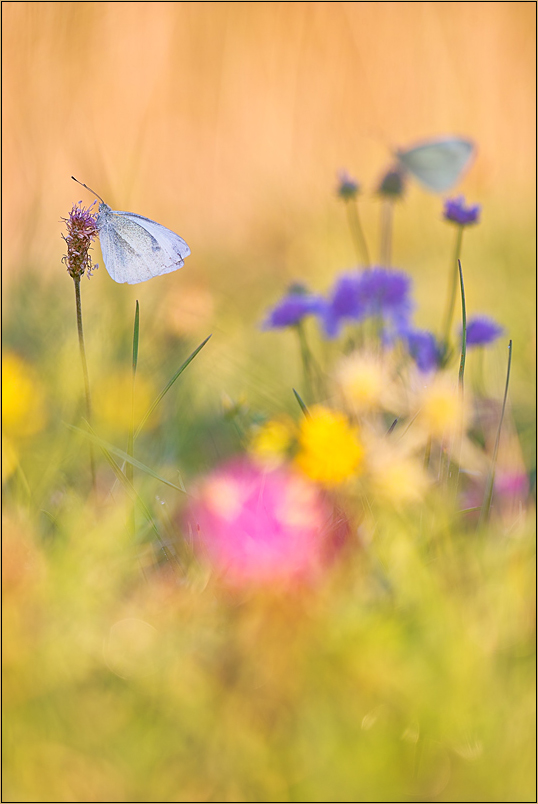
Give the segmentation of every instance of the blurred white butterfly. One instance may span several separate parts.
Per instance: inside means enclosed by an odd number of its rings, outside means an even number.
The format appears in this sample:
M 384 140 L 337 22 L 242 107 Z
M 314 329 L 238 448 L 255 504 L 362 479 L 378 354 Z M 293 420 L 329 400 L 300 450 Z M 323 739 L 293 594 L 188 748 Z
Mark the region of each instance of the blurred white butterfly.
M 428 140 L 410 149 L 397 151 L 396 155 L 401 165 L 429 190 L 436 192 L 444 192 L 452 188 L 459 180 L 468 166 L 475 151 L 475 146 L 473 142 L 463 138 L 447 136 Z
M 182 238 L 162 225 L 138 214 L 113 210 L 92 190 L 86 185 L 72 177 L 77 182 L 96 195 L 100 201 L 97 225 L 102 253 L 106 269 L 113 280 L 119 283 L 136 284 L 177 270 L 183 266 L 184 260 L 190 253 L 190 248 Z

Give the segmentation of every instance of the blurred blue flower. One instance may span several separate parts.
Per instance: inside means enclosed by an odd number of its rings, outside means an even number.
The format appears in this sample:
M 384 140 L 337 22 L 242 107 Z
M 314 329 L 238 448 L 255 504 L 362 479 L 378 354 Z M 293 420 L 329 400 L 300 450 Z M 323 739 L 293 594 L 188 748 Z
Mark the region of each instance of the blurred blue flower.
M 321 312 L 325 305 L 325 300 L 318 296 L 313 295 L 304 286 L 297 283 L 290 287 L 286 296 L 281 299 L 269 312 L 266 319 L 262 325 L 262 329 L 277 329 L 297 325 L 302 319 L 308 315 Z
M 350 176 L 350 174 L 345 170 L 341 170 L 338 174 L 339 183 L 337 189 L 337 194 L 345 200 L 352 199 L 356 197 L 360 190 L 360 186 L 358 182 Z
M 391 198 L 398 198 L 403 195 L 405 187 L 405 181 L 403 172 L 396 166 L 392 166 L 384 175 L 381 180 L 378 187 L 377 192 L 380 195 Z
M 339 276 L 336 281 L 329 299 L 324 305 L 320 312 L 320 317 L 323 328 L 327 337 L 333 338 L 338 336 L 344 321 L 359 321 L 363 316 L 363 308 L 359 297 L 360 289 L 361 275 L 359 271 L 353 271 Z
M 319 314 L 326 335 L 331 339 L 339 335 L 342 325 L 347 321 L 359 322 L 369 317 L 377 317 L 383 324 L 398 330 L 407 326 L 413 305 L 410 296 L 411 281 L 407 274 L 378 267 L 361 272 L 355 271 L 344 274 L 337 278 L 329 299 Z M 383 336 L 388 336 L 389 332 L 383 332 Z
M 441 352 L 434 335 L 430 332 L 425 330 L 414 330 L 410 329 L 401 333 L 402 338 L 405 342 L 411 356 L 415 362 L 419 370 L 424 373 L 434 370 L 440 365 Z
M 464 196 L 453 199 L 446 199 L 444 207 L 444 219 L 457 224 L 461 226 L 465 226 L 477 223 L 478 221 L 481 208 L 480 205 L 466 206 Z
M 486 316 L 476 316 L 469 319 L 467 323 L 466 336 L 466 341 L 467 347 L 480 346 L 486 345 L 491 343 L 499 337 L 504 332 L 503 328 L 492 319 Z
M 379 317 L 386 323 L 391 322 L 397 329 L 401 329 L 407 325 L 413 308 L 413 303 L 410 296 L 411 280 L 407 274 L 381 267 L 375 267 L 364 272 L 361 277 L 359 291 L 359 302 L 363 311 L 364 317 Z

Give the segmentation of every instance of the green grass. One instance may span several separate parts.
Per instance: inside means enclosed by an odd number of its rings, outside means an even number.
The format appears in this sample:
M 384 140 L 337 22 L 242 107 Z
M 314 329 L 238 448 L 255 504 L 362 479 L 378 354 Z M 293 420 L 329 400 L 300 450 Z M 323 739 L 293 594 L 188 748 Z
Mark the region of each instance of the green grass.
M 4 482 L 4 797 L 11 801 L 433 801 L 535 800 L 535 548 L 532 498 L 517 511 L 493 508 L 489 526 L 477 526 L 477 516 L 456 512 L 440 487 L 434 487 L 421 503 L 401 509 L 343 493 L 336 496 L 357 527 L 346 550 L 317 587 L 301 591 L 251 589 L 233 593 L 196 557 L 182 515 L 196 482 L 227 457 L 245 450 L 252 424 L 285 412 L 299 422 L 305 413 L 301 351 L 291 332 L 259 332 L 262 313 L 284 293 L 287 277 L 251 273 L 251 254 L 200 256 L 218 305 L 209 330 L 180 336 L 168 327 L 159 307 L 168 287 L 162 279 L 142 289 L 135 333 L 137 379 L 148 377 L 156 391 L 154 416 L 129 444 L 128 429 L 107 430 L 93 411 L 98 485 L 92 493 L 83 394 L 70 282 L 59 265 L 57 280 L 46 282 L 21 266 L 21 280 L 11 286 L 4 328 L 4 349 L 19 355 L 37 374 L 48 422 L 36 433 L 15 439 L 19 464 Z M 490 311 L 492 276 L 498 290 L 491 313 L 505 323 L 514 342 L 514 364 L 507 411 L 528 476 L 535 471 L 529 379 L 532 358 L 525 317 L 505 291 L 510 286 L 525 306 L 531 281 L 516 259 L 510 283 L 501 256 L 489 262 L 503 236 L 527 259 L 531 248 L 515 227 L 508 233 L 494 233 L 481 252 L 469 231 L 462 258 L 468 314 Z M 90 383 L 119 370 L 132 371 L 134 289 L 113 285 L 101 271 L 81 288 Z M 334 267 L 322 263 L 333 248 L 324 235 L 295 249 L 293 269 L 316 290 L 325 290 L 353 247 L 334 223 Z M 440 320 L 446 274 L 431 275 L 438 243 L 425 234 L 429 257 L 418 246 L 415 280 L 424 327 Z M 486 355 L 487 394 L 500 406 L 506 371 L 504 344 Z M 330 371 L 342 346 L 323 342 L 311 321 L 305 325 L 315 357 Z M 477 355 L 466 353 L 465 389 L 472 387 Z M 404 268 L 412 255 L 406 233 L 400 242 Z M 278 246 L 269 239 L 265 256 L 268 267 Z M 120 469 L 124 461 L 132 467 L 132 483 Z M 132 497 L 138 502 L 132 530 Z

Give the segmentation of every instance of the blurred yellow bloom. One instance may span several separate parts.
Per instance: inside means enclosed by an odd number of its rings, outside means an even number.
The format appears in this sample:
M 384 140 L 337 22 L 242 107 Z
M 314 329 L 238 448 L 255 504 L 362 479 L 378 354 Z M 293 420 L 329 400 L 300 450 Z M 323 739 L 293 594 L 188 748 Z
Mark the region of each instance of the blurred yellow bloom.
M 443 377 L 437 377 L 429 386 L 425 388 L 421 396 L 418 420 L 423 428 L 432 436 L 440 439 L 457 430 L 463 423 L 464 411 L 461 394 L 458 385 L 453 380 Z
M 132 417 L 132 373 L 128 370 L 122 370 L 113 374 L 99 379 L 95 385 L 92 395 L 94 414 L 102 427 L 118 432 L 128 432 Z M 157 396 L 157 392 L 153 384 L 143 377 L 137 374 L 135 383 L 134 402 L 134 423 L 135 429 Z M 144 427 L 150 428 L 156 424 L 155 411 Z
M 379 356 L 368 353 L 355 352 L 341 359 L 336 371 L 335 379 L 347 407 L 356 412 L 366 412 L 387 407 L 394 409 L 397 402 L 397 398 L 389 368 Z
M 251 440 L 249 449 L 252 455 L 264 462 L 275 464 L 281 463 L 285 460 L 287 452 L 291 444 L 293 436 L 293 424 L 291 420 L 279 419 L 274 419 L 265 423 L 256 430 Z
M 399 450 L 378 444 L 375 450 L 371 451 L 371 459 L 369 468 L 370 484 L 373 494 L 395 507 L 419 501 L 423 498 L 427 489 L 428 481 L 421 464 L 417 459 L 402 453 Z
M 363 448 L 359 440 L 358 430 L 350 425 L 344 415 L 321 406 L 314 406 L 310 411 L 310 415 L 301 421 L 299 440 L 300 451 L 296 457 L 296 464 L 308 477 L 327 486 L 334 486 L 344 481 L 362 468 Z
M 3 428 L 6 435 L 13 439 L 34 435 L 44 427 L 46 420 L 46 416 L 43 390 L 31 367 L 19 357 L 12 353 L 8 353 L 3 356 L 2 369 L 2 416 Z

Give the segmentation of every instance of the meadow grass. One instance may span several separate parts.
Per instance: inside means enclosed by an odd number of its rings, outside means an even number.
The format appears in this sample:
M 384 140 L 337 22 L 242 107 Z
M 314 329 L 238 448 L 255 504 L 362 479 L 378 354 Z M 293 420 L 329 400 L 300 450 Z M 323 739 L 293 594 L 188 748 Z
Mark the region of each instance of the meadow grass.
M 159 279 L 147 303 L 134 306 L 125 286 L 94 291 L 105 269 L 81 284 L 92 416 L 89 423 L 71 299 L 61 268 L 53 282 L 28 273 L 11 288 L 4 347 L 4 796 L 10 801 L 237 801 L 532 800 L 535 796 L 535 559 L 532 449 L 528 441 L 530 400 L 507 380 L 507 332 L 491 348 L 499 360 L 465 336 L 477 288 L 486 287 L 485 272 L 462 255 L 460 306 L 467 287 L 463 338 L 424 315 L 434 333 L 414 329 L 410 278 L 396 269 L 354 269 L 335 275 L 331 291 L 317 285 L 314 269 L 306 287 L 276 290 L 261 283 L 241 319 L 227 308 L 213 315 L 211 295 L 194 297 L 204 330 L 180 328 L 173 304 L 167 305 L 168 277 Z M 513 336 L 515 375 L 525 376 L 525 344 Z M 351 232 L 339 234 L 353 242 L 359 219 L 350 213 Z M 358 292 L 356 309 L 340 306 Z M 90 443 L 95 457 L 95 483 L 88 454 Z M 357 253 L 372 233 L 363 228 Z

